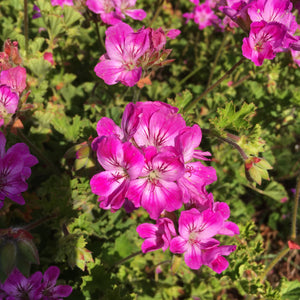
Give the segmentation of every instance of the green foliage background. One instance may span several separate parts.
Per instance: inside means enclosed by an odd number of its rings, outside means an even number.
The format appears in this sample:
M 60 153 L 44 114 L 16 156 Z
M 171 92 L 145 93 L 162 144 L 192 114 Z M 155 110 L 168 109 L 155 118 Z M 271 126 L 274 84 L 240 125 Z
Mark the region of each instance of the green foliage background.
M 220 32 L 210 27 L 201 32 L 193 22 L 186 24 L 182 13 L 191 11 L 192 5 L 188 0 L 174 1 L 159 1 L 143 0 L 137 1 L 137 6 L 147 11 L 148 17 L 141 22 L 125 19 L 136 29 L 146 26 L 181 29 L 181 35 L 167 44 L 172 50 L 173 63 L 154 72 L 151 78 L 152 84 L 140 89 L 139 101 L 163 101 L 178 107 L 189 125 L 196 123 L 204 129 L 201 149 L 212 153 L 211 165 L 217 170 L 218 180 L 209 187 L 216 201 L 227 202 L 231 209 L 231 220 L 239 225 L 241 234 L 236 238 L 221 237 L 222 242 L 237 245 L 237 250 L 228 257 L 230 267 L 219 276 L 206 267 L 193 271 L 186 266 L 181 257 L 160 251 L 137 255 L 125 261 L 126 257 L 139 252 L 142 241 L 136 232 L 137 225 L 149 221 L 145 212 L 140 209 L 129 215 L 122 210 L 115 213 L 99 209 L 96 196 L 91 193 L 89 183 L 91 176 L 102 170 L 89 147 L 89 137 L 96 137 L 96 124 L 101 117 L 107 116 L 119 124 L 124 108 L 139 91 L 137 87 L 130 88 L 120 85 L 108 86 L 96 76 L 93 70 L 101 55 L 105 53 L 104 45 L 106 25 L 101 23 L 78 1 L 75 7 L 52 7 L 49 0 L 38 0 L 29 3 L 29 51 L 26 57 L 24 30 L 24 2 L 17 0 L 2 0 L 0 8 L 0 41 L 2 45 L 7 38 L 18 41 L 23 63 L 27 70 L 27 85 L 31 92 L 28 101 L 34 108 L 22 113 L 21 118 L 24 128 L 17 136 L 7 131 L 6 135 L 9 145 L 22 141 L 29 145 L 32 153 L 38 157 L 40 163 L 33 169 L 28 191 L 24 195 L 26 205 L 21 207 L 7 199 L 0 215 L 0 227 L 4 228 L 27 225 L 38 220 L 46 220 L 31 230 L 39 253 L 40 264 L 31 264 L 31 272 L 44 271 L 53 263 L 61 268 L 61 283 L 70 284 L 74 289 L 70 299 L 293 299 L 300 299 L 299 266 L 294 263 L 294 278 L 281 276 L 261 281 L 265 268 L 288 241 L 293 200 L 291 189 L 295 187 L 300 168 L 300 70 L 292 61 L 289 53 L 280 53 L 273 61 L 267 61 L 259 68 L 247 60 L 228 78 L 190 110 L 185 109 L 190 101 L 198 97 L 210 83 L 214 82 L 242 58 L 241 46 L 244 33 L 240 30 Z M 234 147 L 223 140 L 229 134 L 239 137 L 238 144 L 249 157 L 262 157 L 272 165 L 272 170 L 259 173 L 263 180 L 260 186 L 246 179 L 242 156 Z M 32 19 L 34 2 L 41 9 L 42 18 Z M 53 52 L 54 66 L 42 58 L 45 52 Z M 293 263 L 299 254 L 293 250 L 284 260 Z M 273 239 L 262 234 L 267 230 L 277 235 Z M 79 159 L 75 155 L 78 150 L 82 154 Z M 275 273 L 282 274 L 275 268 Z

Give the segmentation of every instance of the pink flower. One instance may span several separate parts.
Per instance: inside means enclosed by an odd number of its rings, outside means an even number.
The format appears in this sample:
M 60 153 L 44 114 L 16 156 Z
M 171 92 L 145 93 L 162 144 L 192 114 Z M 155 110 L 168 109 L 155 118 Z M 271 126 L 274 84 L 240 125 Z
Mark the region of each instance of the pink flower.
M 45 300 L 50 299 L 59 299 L 67 297 L 72 293 L 72 287 L 68 285 L 56 285 L 56 282 L 58 278 L 60 273 L 60 269 L 58 267 L 54 266 L 50 266 L 45 272 L 43 276 L 43 281 L 41 287 L 40 294 L 41 298 Z
M 220 214 L 208 209 L 201 212 L 194 208 L 190 210 L 182 212 L 179 218 L 179 236 L 172 239 L 170 246 L 170 251 L 174 253 L 184 253 L 184 259 L 186 264 L 192 269 L 198 269 L 203 265 L 207 265 L 215 271 L 219 273 L 226 269 L 229 263 L 221 256 L 226 255 L 235 250 L 235 246 L 228 246 L 218 247 L 220 242 L 213 238 L 219 232 L 223 225 L 223 219 Z
M 53 58 L 53 54 L 50 52 L 45 52 L 44 55 L 44 60 L 45 60 L 51 63 L 52 66 L 55 64 Z
M 171 39 L 175 39 L 181 32 L 180 30 L 176 29 L 170 29 L 169 31 L 168 29 L 167 36 L 167 37 Z
M 96 14 L 100 14 L 100 16 L 103 22 L 110 25 L 114 25 L 120 22 L 127 15 L 132 18 L 136 20 L 143 20 L 146 16 L 146 12 L 141 9 L 131 9 L 135 6 L 136 0 L 87 0 L 86 3 L 87 7 Z
M 0 294 L 3 298 L 2 299 L 14 300 L 31 299 L 41 300 L 60 299 L 67 297 L 72 293 L 72 287 L 68 285 L 56 285 L 57 280 L 60 272 L 59 268 L 55 266 L 51 266 L 45 271 L 44 276 L 40 271 L 36 272 L 27 278 L 17 269 L 13 270 L 3 285 L 0 284 Z
M 19 204 L 23 205 L 25 202 L 21 194 L 23 192 L 27 190 L 27 185 L 26 180 L 30 177 L 31 173 L 31 167 L 38 163 L 38 160 L 34 156 L 30 154 L 29 150 L 26 144 L 22 143 L 18 143 L 9 148 L 5 154 L 5 148 L 6 140 L 2 132 L 0 132 L 0 199 L 0 209 L 3 205 L 3 202 L 6 197 Z
M 1 84 L 9 86 L 12 90 L 20 94 L 21 94 L 26 87 L 26 69 L 22 67 L 18 66 L 17 67 L 11 68 L 7 70 L 2 71 L 0 75 L 0 82 Z
M 42 277 L 42 272 L 36 272 L 27 279 L 18 269 L 14 269 L 9 276 L 5 282 L 1 287 L 8 299 L 22 300 L 23 299 L 41 299 L 38 296 L 40 289 Z
M 95 69 L 96 75 L 104 80 L 106 84 L 112 85 L 118 82 L 128 86 L 134 86 L 140 79 L 142 72 L 142 68 L 138 66 L 138 59 L 146 52 L 150 45 L 148 30 L 143 29 L 135 33 L 131 27 L 124 23 L 119 23 L 107 29 L 106 34 L 106 40 L 105 42 L 107 53 L 100 58 L 100 62 L 96 65 Z
M 279 23 L 275 22 L 267 23 L 264 20 L 259 22 L 255 22 L 251 24 L 251 28 L 249 38 L 244 38 L 242 47 L 243 55 L 247 58 L 253 61 L 255 65 L 259 66 L 263 64 L 264 59 L 272 59 L 276 56 L 276 52 L 280 51 L 279 47 L 283 46 L 283 41 L 285 37 L 286 33 L 286 27 Z
M 155 147 L 149 147 L 144 150 L 145 160 L 145 164 L 139 178 L 131 181 L 127 195 L 127 198 L 133 202 L 136 207 L 142 206 L 149 214 L 151 219 L 158 219 L 163 210 L 171 212 L 179 209 L 182 205 L 182 193 L 176 181 L 184 174 L 184 166 L 180 157 L 175 152 L 172 147 L 167 147 L 158 153 Z
M 4 117 L 8 114 L 13 114 L 16 112 L 18 105 L 19 101 L 19 97 L 18 94 L 12 91 L 11 88 L 5 85 L 1 85 L 3 86 L 0 86 L 0 125 L 1 127 L 4 123 Z
M 143 148 L 144 147 L 153 146 L 159 149 L 166 146 L 175 146 L 175 137 L 179 134 L 180 130 L 186 127 L 185 122 L 181 115 L 177 113 L 178 109 L 167 104 L 159 102 L 138 102 L 135 106 L 142 111 L 139 125 L 138 129 L 133 137 L 138 146 Z
M 62 8 L 64 5 L 69 6 L 73 6 L 74 4 L 73 5 L 73 0 L 51 0 L 51 3 L 53 6 L 60 5 Z
M 157 250 L 162 248 L 164 252 L 169 247 L 172 236 L 176 236 L 177 234 L 173 223 L 170 219 L 166 218 L 161 218 L 157 220 L 156 225 L 152 224 L 145 223 L 140 225 L 136 229 L 141 238 L 144 238 L 145 240 L 142 245 L 142 250 L 144 254 L 148 252 Z
M 90 182 L 92 192 L 99 196 L 100 207 L 107 209 L 117 210 L 123 205 L 130 181 L 133 180 L 139 176 L 142 170 L 144 163 L 144 156 L 130 143 L 126 141 L 123 145 L 120 140 L 113 135 L 107 137 L 103 136 L 97 144 L 97 156 L 99 162 L 106 171 L 97 174 L 93 176 Z

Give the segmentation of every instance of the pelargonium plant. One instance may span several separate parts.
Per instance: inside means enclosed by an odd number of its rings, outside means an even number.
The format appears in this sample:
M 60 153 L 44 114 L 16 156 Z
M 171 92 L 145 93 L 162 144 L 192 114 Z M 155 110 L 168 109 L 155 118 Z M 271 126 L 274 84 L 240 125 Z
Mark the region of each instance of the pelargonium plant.
M 39 270 L 27 278 L 17 269 L 14 269 L 4 283 L 0 285 L 0 293 L 1 299 L 6 300 L 18 300 L 27 299 L 46 300 L 50 300 L 61 299 L 69 296 L 72 292 L 72 287 L 68 285 L 56 285 L 56 282 L 59 276 L 60 272 L 59 268 L 55 266 L 51 266 L 45 271 L 44 276 Z
M 36 157 L 30 154 L 29 149 L 27 145 L 23 143 L 18 143 L 9 148 L 6 153 L 5 148 L 6 140 L 4 134 L 0 132 L 0 197 L 0 209 L 3 205 L 3 202 L 6 197 L 17 203 L 22 205 L 26 203 L 21 193 L 27 190 L 28 186 L 26 180 L 30 177 L 31 173 L 31 167 L 38 163 L 38 161 Z
M 125 19 L 126 15 L 135 20 L 143 20 L 147 16 L 146 12 L 142 9 L 133 9 L 136 3 L 136 0 L 86 0 L 86 6 L 93 12 L 100 15 L 102 21 L 107 24 L 112 25 L 116 24 L 122 21 L 122 19 Z
M 193 269 L 199 269 L 203 264 L 207 265 L 217 272 L 221 272 L 229 265 L 222 255 L 226 255 L 235 250 L 235 246 L 219 246 L 219 242 L 211 237 L 217 234 L 233 235 L 240 233 L 237 225 L 231 222 L 227 222 L 230 213 L 229 208 L 225 203 L 214 203 L 212 194 L 206 191 L 206 186 L 216 180 L 216 174 L 215 170 L 193 159 L 208 160 L 209 153 L 197 149 L 203 136 L 198 125 L 188 127 L 176 108 L 160 102 L 140 102 L 127 105 L 122 120 L 120 129 L 111 119 L 104 117 L 97 124 L 98 137 L 92 143 L 93 150 L 97 153 L 98 161 L 105 170 L 93 176 L 90 183 L 92 192 L 99 196 L 100 207 L 114 212 L 124 206 L 127 211 L 142 207 L 148 212 L 151 219 L 156 220 L 156 225 L 144 223 L 138 226 L 137 230 L 140 236 L 146 239 L 141 247 L 144 253 L 162 248 L 164 252 L 169 246 L 172 253 L 185 253 L 186 264 Z M 179 219 L 178 237 L 172 219 L 168 218 L 168 213 L 174 213 L 184 207 L 190 210 L 182 211 Z M 188 232 L 185 228 L 191 228 Z

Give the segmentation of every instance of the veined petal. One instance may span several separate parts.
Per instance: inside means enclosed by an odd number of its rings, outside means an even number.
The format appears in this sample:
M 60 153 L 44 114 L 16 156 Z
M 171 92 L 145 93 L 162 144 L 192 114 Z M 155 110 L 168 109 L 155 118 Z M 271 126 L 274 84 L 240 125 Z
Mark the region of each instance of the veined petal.
M 144 157 L 140 151 L 134 146 L 129 142 L 127 142 L 123 144 L 124 160 L 122 164 L 125 169 L 131 180 L 136 179 L 140 174 L 144 165 Z
M 125 141 L 129 141 L 135 133 L 136 132 L 140 122 L 140 118 L 142 113 L 142 110 L 136 107 L 136 105 L 132 103 L 129 103 L 126 107 L 123 114 L 122 118 L 121 127 L 124 133 L 124 139 Z
M 166 181 L 175 181 L 177 180 L 184 175 L 184 165 L 181 160 L 179 156 L 172 151 L 162 151 L 164 152 L 160 152 L 155 156 L 154 156 L 152 160 L 153 170 L 155 170 L 158 174 L 157 176 L 161 179 L 165 180 Z
M 239 234 L 239 230 L 238 226 L 234 223 L 230 221 L 227 221 L 226 223 L 225 221 L 223 226 L 218 233 L 219 234 L 224 235 L 233 236 L 237 234 Z
M 184 162 L 188 162 L 189 161 L 193 158 L 194 150 L 195 148 L 199 146 L 200 143 L 202 138 L 202 134 L 201 130 L 199 126 L 195 124 L 193 127 L 187 127 L 181 130 L 179 134 L 175 139 L 175 148 L 182 154 L 184 158 Z
M 187 250 L 188 244 L 187 246 L 187 241 L 180 236 L 177 236 L 171 240 L 170 247 L 170 251 L 173 253 L 183 253 Z
M 104 60 L 100 62 L 99 62 L 94 69 L 95 72 L 97 76 L 103 79 L 106 84 L 111 85 L 115 84 L 119 82 L 119 78 L 122 73 L 122 72 L 126 71 L 121 61 L 113 60 Z
M 123 146 L 120 140 L 114 136 L 107 136 L 109 137 L 104 137 L 98 142 L 97 153 L 97 157 L 99 162 L 105 170 L 119 171 L 122 174 L 124 174 L 123 168 L 121 167 L 123 163 L 124 159 L 124 157 Z
M 138 225 L 138 227 L 136 229 L 137 232 L 141 238 L 147 238 L 154 237 L 158 229 L 157 225 L 146 223 L 145 223 Z
M 132 201 L 135 207 L 140 207 L 141 205 L 141 198 L 144 190 L 147 184 L 147 180 L 148 181 L 146 178 L 140 178 L 142 179 L 137 179 L 130 182 L 130 185 L 128 190 L 126 196 L 130 201 Z
M 142 29 L 137 32 L 133 32 L 129 34 L 126 38 L 124 48 L 123 57 L 124 61 L 129 62 L 135 62 L 149 49 L 150 45 L 149 30 L 147 29 Z
M 123 70 L 120 74 L 118 80 L 119 81 L 123 84 L 131 87 L 133 86 L 140 80 L 142 72 L 142 68 L 140 67 L 135 67 L 131 70 L 127 70 L 125 67 Z
M 114 135 L 121 139 L 122 137 L 122 133 L 120 128 L 116 125 L 112 119 L 105 117 L 104 117 L 100 119 L 97 124 L 97 128 L 96 129 L 99 137 L 104 136 Z
M 90 182 L 91 189 L 94 194 L 101 196 L 108 196 L 119 187 L 121 186 L 121 185 L 126 179 L 125 177 L 121 175 L 116 172 L 106 171 L 104 171 L 93 176 Z
M 195 245 L 190 245 L 185 253 L 184 258 L 186 264 L 192 269 L 199 269 L 202 265 L 203 264 L 202 257 L 201 249 L 199 248 L 197 244 L 193 244 Z
M 144 241 L 141 247 L 143 253 L 145 253 L 157 250 L 162 248 L 163 246 L 163 241 L 162 239 L 158 239 L 155 237 L 153 238 L 149 238 Z
M 123 61 L 123 57 L 125 45 L 125 42 L 129 35 L 135 31 L 129 26 L 129 25 L 122 22 L 110 27 L 106 30 L 106 37 L 105 44 L 107 52 L 108 55 L 110 59 L 119 61 Z
M 125 14 L 132 18 L 132 19 L 136 20 L 140 20 L 140 21 L 144 19 L 145 17 L 146 19 L 147 13 L 142 9 L 127 9 L 129 10 L 125 10 Z

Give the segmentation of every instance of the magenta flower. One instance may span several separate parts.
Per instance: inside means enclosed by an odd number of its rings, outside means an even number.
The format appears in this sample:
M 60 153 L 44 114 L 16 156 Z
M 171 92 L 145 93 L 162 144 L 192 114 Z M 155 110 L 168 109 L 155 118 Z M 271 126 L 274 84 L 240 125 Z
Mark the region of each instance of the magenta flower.
M 155 147 L 149 147 L 144 150 L 145 160 L 145 164 L 139 178 L 136 179 L 130 182 L 129 190 L 126 197 L 134 203 L 135 207 L 142 206 L 149 214 L 151 219 L 158 219 L 163 210 L 171 212 L 179 209 L 182 205 L 182 193 L 176 181 L 184 174 L 184 166 L 181 160 L 181 157 L 176 154 L 172 147 L 167 147 L 159 152 L 158 153 Z
M 34 299 L 41 299 L 39 295 L 41 287 L 42 273 L 38 271 L 28 278 L 25 277 L 18 269 L 14 269 L 14 270 L 9 276 L 5 282 L 2 286 L 2 289 L 4 292 L 7 300 L 13 300 Z
M 135 20 L 143 20 L 147 15 L 145 11 L 141 9 L 132 9 L 136 4 L 136 0 L 114 0 L 115 5 L 118 16 L 122 19 L 124 19 L 126 15 L 130 17 Z
M 46 300 L 59 299 L 67 297 L 72 293 L 72 287 L 68 285 L 60 285 L 56 286 L 56 282 L 58 278 L 60 273 L 60 269 L 58 267 L 54 266 L 50 266 L 45 272 L 43 276 L 43 280 L 40 291 L 40 295 L 42 300 Z
M 283 41 L 285 37 L 286 33 L 286 27 L 279 23 L 275 22 L 267 23 L 264 20 L 259 22 L 255 22 L 251 24 L 251 28 L 249 38 L 244 38 L 242 47 L 243 55 L 247 58 L 253 61 L 255 65 L 259 66 L 263 64 L 264 59 L 272 59 L 276 56 L 276 52 L 280 51 L 280 47 L 283 46 Z
M 5 146 L 6 140 L 3 134 L 0 131 L 0 209 L 3 205 L 3 202 L 6 197 L 19 204 L 23 205 L 25 202 L 20 192 L 26 191 L 28 187 L 26 181 L 30 177 L 31 173 L 31 167 L 38 163 L 38 160 L 32 155 L 30 153 L 27 145 L 23 143 L 16 144 L 9 148 L 5 154 Z
M 169 246 L 172 236 L 176 236 L 177 234 L 173 223 L 170 219 L 166 218 L 161 218 L 157 220 L 156 225 L 147 223 L 142 224 L 137 227 L 137 231 L 141 238 L 144 238 L 145 240 L 142 245 L 141 248 L 144 253 L 157 250 L 162 248 L 164 252 Z
M 60 5 L 62 8 L 64 5 L 69 6 L 73 6 L 74 4 L 73 5 L 73 0 L 51 0 L 51 3 L 53 6 Z
M 223 259 L 219 259 L 220 256 L 225 255 L 229 252 L 227 248 L 222 249 L 219 245 L 219 241 L 213 238 L 219 232 L 223 225 L 223 219 L 220 213 L 216 213 L 209 209 L 200 212 L 194 208 L 190 210 L 182 212 L 179 218 L 179 235 L 171 240 L 170 251 L 174 253 L 184 253 L 184 259 L 186 264 L 192 269 L 198 269 L 203 265 L 207 265 L 212 268 L 214 262 L 218 266 L 214 266 L 214 270 L 224 270 L 228 266 Z M 235 246 L 230 246 L 232 251 L 235 249 Z M 218 253 L 216 249 L 220 249 Z
M 21 94 L 26 87 L 26 69 L 22 67 L 18 66 L 17 67 L 11 68 L 7 70 L 2 71 L 0 75 L 0 84 L 9 86 L 12 90 L 20 94 Z
M 178 109 L 167 104 L 159 102 L 140 102 L 136 103 L 136 107 L 142 110 L 142 112 L 138 129 L 133 137 L 137 145 L 142 148 L 150 146 L 153 146 L 159 149 L 166 146 L 175 146 L 175 137 L 179 134 L 180 130 L 186 127 L 185 121 L 181 115 L 177 113 Z
M 103 22 L 110 25 L 114 25 L 120 22 L 124 19 L 126 15 L 136 20 L 143 20 L 146 16 L 146 12 L 141 9 L 131 9 L 136 5 L 136 0 L 87 0 L 86 3 L 87 7 L 92 11 L 97 14 L 99 14 Z
M 18 105 L 19 101 L 19 97 L 18 94 L 12 91 L 11 88 L 5 85 L 1 85 L 3 86 L 0 86 L 0 125 L 1 127 L 4 123 L 4 119 L 7 114 L 13 114 L 16 112 Z
M 55 286 L 60 272 L 59 268 L 55 266 L 50 266 L 45 272 L 43 276 L 41 272 L 36 272 L 27 278 L 17 269 L 13 270 L 7 279 L 4 284 L 0 285 L 0 295 L 3 299 L 12 300 L 22 300 L 26 299 L 43 300 L 58 300 L 69 296 L 72 291 L 72 287 L 68 285 L 61 285 Z
M 103 137 L 97 144 L 97 156 L 99 162 L 106 171 L 97 174 L 93 176 L 90 182 L 92 192 L 99 196 L 100 207 L 107 209 L 117 210 L 123 205 L 130 181 L 138 177 L 140 174 L 144 164 L 144 157 L 130 142 L 121 143 L 121 141 L 114 136 Z
M 175 147 L 178 152 L 182 153 L 185 164 L 185 174 L 177 181 L 183 193 L 183 200 L 187 207 L 191 208 L 194 207 L 202 210 L 211 208 L 213 203 L 213 197 L 205 190 L 205 186 L 210 184 L 217 180 L 217 177 L 214 168 L 205 166 L 200 162 L 191 162 L 193 158 L 207 160 L 206 156 L 210 156 L 210 152 L 203 152 L 196 149 L 200 144 L 202 137 L 201 129 L 197 124 L 192 127 L 187 127 L 180 131 L 175 140 Z
M 128 86 L 133 86 L 138 82 L 141 77 L 142 71 L 138 61 L 141 56 L 146 52 L 150 45 L 149 36 L 149 31 L 145 29 L 135 32 L 133 30 L 130 26 L 124 23 L 119 23 L 107 29 L 106 34 L 106 40 L 105 42 L 107 53 L 100 58 L 100 62 L 96 65 L 95 69 L 96 75 L 104 80 L 106 84 L 112 85 L 118 82 Z

